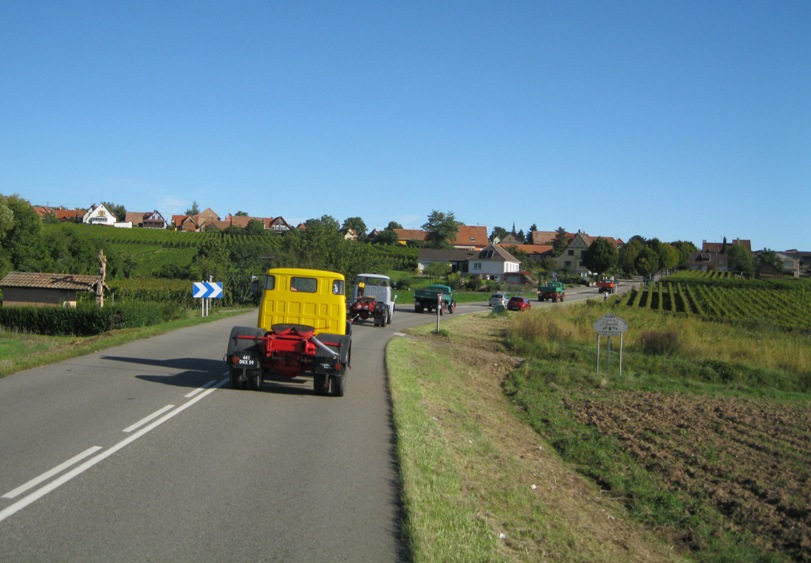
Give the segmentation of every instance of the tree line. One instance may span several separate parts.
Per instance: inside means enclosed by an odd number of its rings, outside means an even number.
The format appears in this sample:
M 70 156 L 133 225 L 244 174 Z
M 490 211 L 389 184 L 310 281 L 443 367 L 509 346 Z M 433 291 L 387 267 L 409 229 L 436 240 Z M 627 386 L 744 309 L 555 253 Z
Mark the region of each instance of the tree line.
M 363 271 L 413 270 L 416 266 L 416 251 L 400 248 L 395 230 L 403 227 L 393 220 L 374 239 L 368 236 L 366 225 L 360 217 L 349 217 L 341 223 L 329 215 L 306 221 L 303 229 L 294 229 L 282 234 L 232 227 L 222 232 L 223 237 L 206 237 L 189 264 L 174 264 L 162 271 L 160 276 L 182 279 L 224 279 L 227 274 L 236 272 L 261 274 L 267 267 L 283 265 L 339 271 L 350 277 Z M 26 200 L 16 195 L 6 196 L 0 194 L 0 276 L 12 270 L 83 274 L 95 274 L 101 242 L 92 242 L 68 229 L 43 231 L 43 221 Z M 657 272 L 673 270 L 685 265 L 691 253 L 698 250 L 693 243 L 686 241 L 664 242 L 635 235 L 619 248 L 606 239 L 596 238 L 582 257 L 585 267 L 600 275 L 649 276 Z M 461 225 L 452 212 L 432 210 L 422 228 L 426 233 L 425 242 L 416 242 L 411 246 L 450 247 Z M 781 264 L 775 253 L 766 250 L 755 257 L 741 245 L 727 245 L 721 250 L 727 253 L 729 268 L 750 278 L 762 263 Z M 566 229 L 559 227 L 552 242 L 553 254 L 537 262 L 528 260 L 528 256 L 515 247 L 506 247 L 521 261 L 524 268 L 542 276 L 561 269 L 554 260 L 565 251 L 569 241 Z M 113 279 L 131 277 L 137 268 L 133 256 L 104 249 L 108 257 L 108 275 Z M 352 229 L 361 241 L 375 244 L 359 244 L 344 239 L 342 231 Z M 491 240 L 511 234 L 501 227 L 495 227 L 490 235 Z M 226 235 L 250 234 L 238 244 L 229 244 Z M 533 223 L 526 235 L 512 231 L 530 241 L 537 228 Z M 261 237 L 275 237 L 272 245 L 265 244 Z

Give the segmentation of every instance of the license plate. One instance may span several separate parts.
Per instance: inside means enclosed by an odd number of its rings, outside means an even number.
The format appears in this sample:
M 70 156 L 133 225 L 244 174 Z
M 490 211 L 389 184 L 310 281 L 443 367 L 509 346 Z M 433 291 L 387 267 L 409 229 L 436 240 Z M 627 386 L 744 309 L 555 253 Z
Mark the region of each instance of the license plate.
M 256 362 L 255 362 L 254 358 L 250 355 L 241 355 L 243 356 L 239 356 L 238 360 L 237 365 L 242 366 L 254 366 Z

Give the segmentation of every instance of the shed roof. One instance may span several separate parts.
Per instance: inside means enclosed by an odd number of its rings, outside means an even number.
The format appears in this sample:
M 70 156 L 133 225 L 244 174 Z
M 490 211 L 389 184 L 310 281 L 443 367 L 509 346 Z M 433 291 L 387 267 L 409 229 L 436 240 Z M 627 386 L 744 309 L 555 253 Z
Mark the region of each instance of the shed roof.
M 0 287 L 13 287 L 89 291 L 94 290 L 99 280 L 99 276 L 89 275 L 64 274 L 52 273 L 44 273 L 10 272 L 0 282 Z

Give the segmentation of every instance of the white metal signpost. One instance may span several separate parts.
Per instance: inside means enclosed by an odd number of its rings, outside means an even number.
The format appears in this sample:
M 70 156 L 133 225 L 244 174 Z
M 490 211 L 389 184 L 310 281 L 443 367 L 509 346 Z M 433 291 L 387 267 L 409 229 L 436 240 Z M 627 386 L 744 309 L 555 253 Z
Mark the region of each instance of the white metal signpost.
M 223 286 L 222 282 L 194 282 L 192 290 L 193 292 L 193 298 L 199 298 L 202 300 L 201 305 L 201 312 L 203 317 L 207 317 L 210 307 L 210 298 L 223 298 Z
M 610 375 L 610 363 L 611 337 L 620 335 L 620 352 L 619 373 L 621 376 L 622 368 L 623 334 L 628 328 L 628 324 L 624 320 L 612 313 L 608 313 L 594 322 L 593 327 L 598 334 L 597 347 L 597 373 L 599 376 L 600 362 L 600 340 L 601 336 L 608 336 L 607 355 L 607 369 Z

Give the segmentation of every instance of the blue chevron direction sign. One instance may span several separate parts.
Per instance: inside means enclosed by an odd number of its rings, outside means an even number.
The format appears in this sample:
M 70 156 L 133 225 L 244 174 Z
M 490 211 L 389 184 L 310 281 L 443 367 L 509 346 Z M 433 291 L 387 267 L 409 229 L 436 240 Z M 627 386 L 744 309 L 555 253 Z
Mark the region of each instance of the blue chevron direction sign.
M 223 286 L 222 282 L 195 282 L 193 285 L 193 298 L 223 298 Z

